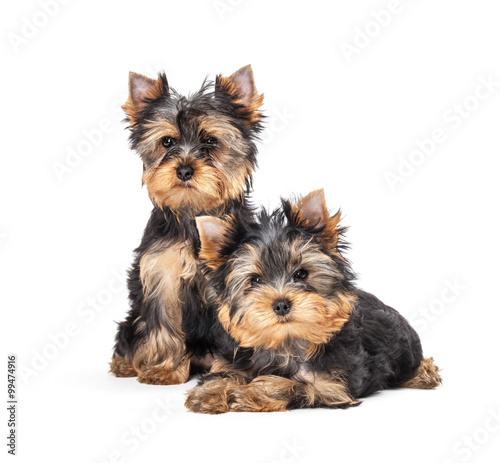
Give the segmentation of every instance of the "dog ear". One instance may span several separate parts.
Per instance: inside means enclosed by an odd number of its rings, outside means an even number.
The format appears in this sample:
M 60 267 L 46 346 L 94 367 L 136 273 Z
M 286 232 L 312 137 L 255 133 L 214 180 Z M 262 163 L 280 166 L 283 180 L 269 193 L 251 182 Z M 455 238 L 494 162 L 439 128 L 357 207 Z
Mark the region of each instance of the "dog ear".
M 264 94 L 259 94 L 255 86 L 253 72 L 251 66 L 247 65 L 238 70 L 229 77 L 217 76 L 215 89 L 216 97 L 225 94 L 230 96 L 235 104 L 238 105 L 240 111 L 248 121 L 251 124 L 257 123 L 261 121 L 262 115 L 259 109 L 263 102 Z
M 311 192 L 295 204 L 290 205 L 289 221 L 299 228 L 306 228 L 318 230 L 317 235 L 318 241 L 330 250 L 336 249 L 342 230 L 339 226 L 341 215 L 339 210 L 335 215 L 330 216 L 326 203 L 323 189 L 319 189 Z
M 199 254 L 199 260 L 209 269 L 215 271 L 229 259 L 229 253 L 222 252 L 228 249 L 232 243 L 230 236 L 234 229 L 232 217 L 228 217 L 224 220 L 219 218 L 208 216 L 196 217 L 196 223 L 198 230 L 201 244 L 201 248 Z
M 169 93 L 168 81 L 164 73 L 160 73 L 156 81 L 138 73 L 130 72 L 129 75 L 129 93 L 128 98 L 122 108 L 128 115 L 129 121 L 134 122 L 138 117 L 140 112 L 151 102 L 163 96 L 168 97 Z

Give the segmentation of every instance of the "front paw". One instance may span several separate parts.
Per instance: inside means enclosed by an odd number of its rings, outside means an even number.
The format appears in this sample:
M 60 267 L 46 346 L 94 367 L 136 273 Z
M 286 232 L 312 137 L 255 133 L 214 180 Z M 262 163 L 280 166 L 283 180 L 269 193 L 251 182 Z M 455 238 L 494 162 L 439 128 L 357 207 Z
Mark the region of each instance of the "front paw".
M 133 366 L 131 362 L 115 353 L 112 358 L 110 365 L 110 372 L 114 374 L 117 377 L 134 377 L 138 375 Z
M 138 381 L 145 384 L 158 385 L 176 385 L 184 383 L 188 380 L 188 375 L 185 371 L 181 370 L 169 370 L 157 367 L 153 367 L 146 370 L 140 372 L 138 377 Z
M 205 382 L 201 385 L 187 392 L 187 397 L 185 405 L 189 410 L 197 413 L 212 414 L 219 414 L 229 412 L 229 399 L 232 392 L 237 386 L 233 381 L 225 378 Z
M 230 411 L 235 412 L 278 412 L 287 411 L 288 398 L 280 397 L 274 397 L 268 394 L 268 392 L 262 384 L 255 383 L 251 383 L 236 390 L 231 391 L 230 400 Z

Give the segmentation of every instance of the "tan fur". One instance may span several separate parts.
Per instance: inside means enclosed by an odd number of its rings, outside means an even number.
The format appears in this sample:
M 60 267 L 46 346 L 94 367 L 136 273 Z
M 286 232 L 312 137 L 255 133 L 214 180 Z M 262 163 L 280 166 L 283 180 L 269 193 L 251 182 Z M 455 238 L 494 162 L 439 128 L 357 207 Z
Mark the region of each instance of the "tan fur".
M 304 339 L 310 343 L 307 351 L 310 356 L 314 355 L 318 346 L 327 342 L 335 332 L 339 332 L 347 321 L 352 311 L 353 296 L 349 294 L 339 294 L 334 300 L 326 300 L 314 293 L 295 292 L 291 291 L 279 294 L 273 289 L 265 288 L 248 296 L 244 302 L 248 307 L 242 310 L 242 316 L 230 318 L 230 306 L 224 303 L 219 307 L 218 316 L 223 326 L 242 347 L 254 347 L 263 346 L 270 349 L 276 349 L 286 340 L 292 338 Z M 285 298 L 290 300 L 292 304 L 291 312 L 283 318 L 276 315 L 272 307 L 274 301 Z
M 346 406 L 353 406 L 359 404 L 351 396 L 341 375 L 310 375 L 311 382 L 299 381 L 272 375 L 260 376 L 247 383 L 243 377 L 234 372 L 233 376 L 211 380 L 187 392 L 186 407 L 192 411 L 200 413 L 216 414 L 228 412 L 264 412 L 287 411 L 289 402 L 299 400 L 307 407 L 314 407 L 323 406 L 327 407 Z
M 277 376 L 268 375 L 255 378 L 251 383 L 232 392 L 232 401 L 230 405 L 230 411 L 237 411 L 265 412 L 274 411 L 286 411 L 289 401 L 300 398 L 306 407 L 314 407 L 323 406 L 330 407 L 350 405 L 350 406 L 358 404 L 349 393 L 345 384 L 341 379 L 314 378 L 314 382 L 300 382 Z
M 222 146 L 222 151 L 225 152 L 229 151 L 246 152 L 247 148 L 247 142 L 242 138 L 239 130 L 231 124 L 231 120 L 221 114 L 205 115 L 204 117 L 198 119 L 199 123 L 199 132 L 204 132 L 209 137 L 215 137 Z
M 192 219 L 202 211 L 218 216 L 231 200 L 243 200 L 246 185 L 252 173 L 253 161 L 249 153 L 253 152 L 253 141 L 236 128 L 232 118 L 215 110 L 203 115 L 193 115 L 192 125 L 199 127 L 198 137 L 200 143 L 205 143 L 205 137 L 215 137 L 216 141 L 211 141 L 210 156 L 203 157 L 198 147 L 183 140 L 175 118 L 160 112 L 145 119 L 144 109 L 152 101 L 168 94 L 167 83 L 160 77 L 156 80 L 134 73 L 129 74 L 129 96 L 123 107 L 127 115 L 130 129 L 134 132 L 140 122 L 142 130 L 135 132 L 141 140 L 134 140 L 134 145 L 144 164 L 143 181 L 154 204 L 163 209 L 168 207 L 179 221 L 180 214 L 188 214 Z M 174 384 L 186 381 L 189 371 L 190 361 L 185 352 L 185 335 L 182 329 L 182 313 L 179 292 L 181 279 L 203 278 L 193 258 L 193 250 L 186 247 L 184 243 L 164 243 L 143 255 L 139 264 L 141 281 L 146 302 L 153 302 L 154 315 L 159 317 L 157 329 L 149 333 L 149 319 L 147 336 L 145 322 L 139 318 L 134 321 L 134 328 L 142 341 L 129 363 L 129 367 L 138 372 L 139 381 L 155 384 Z M 255 89 L 251 68 L 246 66 L 224 80 L 221 86 L 232 93 L 237 103 L 241 103 L 246 108 L 237 108 L 247 116 L 261 105 L 262 98 Z M 177 176 L 177 167 L 189 165 L 195 171 L 188 181 L 181 181 Z M 127 360 L 112 360 L 112 371 L 121 374 Z M 170 137 L 179 142 L 175 150 L 167 150 L 163 142 L 164 137 Z M 195 360 L 203 367 L 213 360 L 208 356 L 203 356 Z M 211 290 L 203 287 L 201 297 L 206 297 Z M 158 309 L 164 306 L 164 313 Z
M 151 384 L 180 384 L 186 382 L 189 376 L 190 365 L 190 361 L 185 352 L 184 334 L 180 329 L 175 332 L 168 332 L 164 327 L 158 327 L 158 330 L 150 334 L 148 338 L 140 345 L 135 354 L 132 362 L 134 367 L 138 372 L 138 378 L 139 382 Z
M 115 353 L 110 364 L 110 372 L 114 374 L 117 377 L 133 377 L 137 376 L 137 373 L 133 366 L 131 362 Z
M 237 389 L 233 389 L 230 393 L 230 411 L 237 412 L 276 412 L 287 411 L 287 405 L 295 393 L 294 386 L 300 384 L 291 380 L 277 376 L 262 376 L 255 378 L 252 382 Z
M 232 229 L 234 224 L 228 218 L 228 221 L 223 220 L 216 217 L 205 216 L 196 218 L 197 227 L 199 232 L 201 247 L 199 255 L 199 261 L 206 264 L 210 268 L 215 270 L 224 263 L 224 259 L 219 253 L 219 252 L 226 242 L 225 238 Z
M 250 174 L 250 167 L 241 164 L 230 169 L 222 162 L 217 162 L 215 153 L 213 161 L 215 168 L 207 164 L 204 159 L 189 158 L 173 159 L 159 166 L 148 169 L 143 173 L 143 181 L 147 186 L 149 195 L 154 203 L 160 206 L 168 207 L 173 210 L 188 208 L 195 214 L 204 210 L 209 211 L 219 207 L 231 200 L 242 198 L 246 179 Z M 186 183 L 179 180 L 176 172 L 178 167 L 187 163 L 194 169 L 193 178 Z
M 262 115 L 260 111 L 258 111 L 262 104 L 264 96 L 258 93 L 254 85 L 253 72 L 249 65 L 240 69 L 228 77 L 219 77 L 218 82 L 222 89 L 223 89 L 233 96 L 235 103 L 242 105 L 242 107 L 246 108 L 250 124 L 260 121 L 262 119 Z M 241 73 L 249 72 L 251 79 L 251 87 L 250 92 L 246 94 L 242 93 L 242 89 L 238 84 L 238 79 Z
M 227 284 L 233 284 L 241 290 L 248 287 L 251 283 L 250 276 L 262 274 L 262 268 L 260 264 L 261 256 L 260 258 L 259 250 L 249 244 L 244 244 L 241 248 L 240 255 L 245 257 L 239 260 L 237 266 L 233 264 L 231 273 L 227 277 Z M 232 217 L 228 220 L 226 220 L 228 233 L 230 231 L 229 226 Z M 221 233 L 226 234 L 226 230 Z M 241 281 L 243 276 L 244 281 Z
M 207 161 L 191 157 L 191 153 L 185 152 L 179 153 L 162 163 L 166 153 L 161 139 L 168 137 L 178 140 L 182 137 L 174 120 L 146 120 L 143 124 L 144 132 L 136 148 L 144 163 L 143 183 L 147 184 L 149 195 L 155 204 L 175 210 L 190 208 L 196 214 L 203 210 L 208 211 L 217 208 L 231 200 L 242 198 L 247 179 L 251 174 L 253 165 L 244 162 L 250 144 L 234 126 L 230 118 L 219 113 L 200 116 L 192 123 L 199 122 L 199 132 L 218 139 L 218 146 L 211 154 L 211 166 Z M 129 73 L 129 96 L 123 107 L 128 116 L 130 127 L 136 124 L 144 107 L 151 101 L 162 96 L 165 91 L 161 77 L 155 80 L 136 73 Z M 229 77 L 220 77 L 219 82 L 222 88 L 234 95 L 237 103 L 243 104 L 248 116 L 256 121 L 261 117 L 257 110 L 262 103 L 263 96 L 258 94 L 253 81 L 253 75 L 250 65 L 237 71 Z M 180 181 L 177 177 L 176 170 L 178 166 L 190 164 L 195 170 L 192 178 L 188 183 Z
M 434 364 L 433 358 L 424 358 L 418 368 L 416 372 L 414 377 L 402 384 L 401 383 L 401 387 L 407 388 L 426 389 L 432 389 L 440 385 L 442 381 L 442 379 L 439 373 L 440 369 Z
M 146 130 L 145 134 L 141 140 L 148 144 L 152 143 L 156 143 L 165 137 L 170 137 L 176 140 L 179 139 L 180 135 L 179 129 L 172 123 L 165 120 L 146 120 L 143 125 Z
M 252 169 L 251 165 L 241 162 L 248 150 L 248 143 L 232 125 L 229 119 L 219 116 L 208 115 L 199 118 L 199 130 L 218 139 L 218 147 L 212 151 L 210 165 L 207 160 L 194 157 L 188 151 L 164 161 L 165 151 L 161 141 L 166 135 L 179 140 L 179 130 L 173 123 L 166 121 L 147 121 L 146 125 L 148 129 L 142 139 L 138 149 L 141 157 L 145 162 L 145 170 L 142 177 L 143 183 L 147 185 L 149 196 L 155 204 L 175 210 L 189 208 L 196 214 L 203 210 L 209 211 L 219 207 L 231 200 L 242 198 L 246 180 L 251 175 Z M 177 179 L 177 168 L 183 165 L 189 165 L 195 170 L 192 179 L 187 183 Z
M 166 243 L 162 246 L 148 251 L 140 260 L 140 277 L 143 288 L 145 300 L 160 297 L 165 303 L 169 316 L 173 318 L 176 322 L 180 322 L 180 312 L 179 308 L 178 291 L 180 283 L 180 274 L 187 262 L 194 260 L 193 254 L 186 242 L 180 242 L 176 243 Z
M 225 283 L 231 286 L 233 299 L 238 299 L 241 312 L 237 317 L 230 317 L 231 300 L 220 302 L 218 309 L 218 316 L 224 328 L 244 347 L 266 347 L 274 350 L 288 339 L 306 339 L 310 344 L 306 350 L 309 356 L 313 356 L 321 345 L 327 342 L 333 334 L 340 331 L 349 318 L 353 309 L 354 295 L 349 293 L 339 293 L 332 299 L 322 298 L 319 293 L 328 293 L 330 289 L 332 275 L 338 271 L 316 242 L 305 243 L 298 238 L 291 244 L 289 268 L 307 268 L 311 270 L 307 280 L 317 289 L 318 293 L 298 291 L 285 281 L 279 286 L 268 286 L 265 280 L 251 291 L 247 291 L 251 284 L 251 276 L 262 274 L 260 257 L 263 250 L 255 246 L 243 245 L 240 251 L 238 261 L 228 262 L 232 267 Z M 217 240 L 205 234 L 202 239 L 201 255 L 206 263 L 215 269 L 224 262 L 219 252 L 225 240 Z M 284 317 L 277 316 L 273 309 L 273 302 L 281 299 L 288 299 L 292 302 L 290 313 Z M 219 236 L 226 236 L 232 226 L 230 219 L 218 220 L 216 224 Z M 205 248 L 209 251 L 205 254 Z
M 309 385 L 306 391 L 308 402 L 311 406 L 319 403 L 325 406 L 336 406 L 345 404 L 352 405 L 357 405 L 359 402 L 352 397 L 348 389 L 345 378 L 345 374 L 341 371 L 337 371 L 328 373 L 315 373 L 307 371 L 298 374 L 299 380 Z
M 144 368 L 140 371 L 138 378 L 139 382 L 147 384 L 162 385 L 172 385 L 185 383 L 189 379 L 190 365 L 189 359 L 185 358 L 174 366 L 171 362 L 165 361 L 155 366 Z
M 122 107 L 122 109 L 126 112 L 128 121 L 132 124 L 134 124 L 139 116 L 140 111 L 144 108 L 148 100 L 153 100 L 160 97 L 163 93 L 163 87 L 161 78 L 159 76 L 156 81 L 140 74 L 131 72 L 129 74 L 129 92 L 128 99 Z M 133 98 L 132 87 L 135 80 L 141 80 L 148 89 L 142 94 L 141 98 Z
M 178 127 L 172 123 L 164 120 L 148 120 L 143 125 L 146 130 L 141 140 L 141 143 L 138 148 L 138 151 L 142 159 L 146 161 L 144 165 L 146 169 L 145 173 L 143 175 L 143 183 L 144 185 L 148 173 L 150 173 L 153 168 L 157 167 L 164 157 L 165 155 L 165 148 L 162 143 L 162 140 L 167 136 L 177 141 L 180 137 L 180 133 Z
M 187 396 L 185 406 L 190 410 L 197 413 L 216 414 L 225 413 L 229 411 L 230 394 L 234 389 L 240 385 L 238 378 L 228 377 L 230 378 L 220 378 L 209 381 L 187 392 Z
M 159 299 L 164 307 L 170 330 L 166 329 L 163 325 L 159 325 L 156 331 L 152 332 L 138 348 L 132 360 L 133 368 L 138 372 L 138 381 L 151 384 L 177 384 L 185 382 L 189 376 L 189 368 L 190 362 L 185 351 L 184 333 L 182 329 L 182 314 L 180 302 L 178 298 L 179 287 L 182 276 L 190 276 L 193 268 L 194 257 L 191 248 L 184 243 L 165 243 L 163 247 L 151 250 L 142 257 L 140 263 L 140 276 L 144 291 L 145 300 Z M 139 333 L 143 328 L 143 323 L 139 318 L 136 329 Z
M 233 370 L 232 365 L 224 359 L 221 357 L 216 357 L 214 361 L 210 370 L 210 374 L 211 373 L 232 372 Z
M 339 255 L 336 251 L 339 239 L 339 231 L 338 226 L 341 220 L 341 216 L 340 212 L 330 217 L 326 204 L 326 201 L 323 188 L 312 192 L 307 195 L 292 206 L 292 213 L 295 217 L 296 223 L 302 223 L 307 226 L 324 227 L 324 229 L 318 236 L 318 242 L 322 243 L 330 252 Z

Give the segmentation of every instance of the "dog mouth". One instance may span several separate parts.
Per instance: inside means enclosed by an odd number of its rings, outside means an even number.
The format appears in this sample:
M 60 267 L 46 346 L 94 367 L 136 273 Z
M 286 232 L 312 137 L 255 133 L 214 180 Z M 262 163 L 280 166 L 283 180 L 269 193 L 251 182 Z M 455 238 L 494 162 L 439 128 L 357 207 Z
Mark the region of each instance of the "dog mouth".
M 278 324 L 288 324 L 292 322 L 292 318 L 290 314 L 286 314 L 288 315 L 278 316 L 277 319 Z

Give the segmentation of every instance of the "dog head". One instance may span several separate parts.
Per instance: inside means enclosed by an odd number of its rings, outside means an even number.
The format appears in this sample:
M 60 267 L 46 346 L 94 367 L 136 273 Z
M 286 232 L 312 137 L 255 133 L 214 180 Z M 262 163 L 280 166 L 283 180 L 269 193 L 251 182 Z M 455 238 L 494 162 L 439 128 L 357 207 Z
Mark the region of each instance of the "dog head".
M 261 129 L 262 114 L 259 110 L 264 98 L 256 90 L 251 67 L 247 65 L 228 77 L 218 76 L 214 85 L 206 81 L 199 91 L 188 97 L 182 96 L 169 86 L 166 76 L 162 73 L 154 80 L 136 73 L 129 73 L 129 96 L 123 107 L 131 132 L 130 139 L 132 148 L 139 154 L 143 162 L 143 181 L 147 186 L 150 197 L 157 206 L 174 210 L 190 209 L 197 213 L 212 210 L 232 200 L 242 198 L 251 181 L 251 176 L 256 164 L 256 148 L 254 142 Z
M 349 264 L 342 254 L 345 245 L 342 240 L 344 229 L 340 225 L 340 212 L 330 216 L 326 206 L 323 191 L 318 189 L 297 202 L 283 201 L 282 207 L 271 214 L 263 211 L 255 223 L 242 223 L 237 216 L 229 216 L 224 220 L 212 217 L 201 217 L 197 219 L 201 243 L 199 260 L 217 296 L 218 312 L 219 319 L 224 327 L 242 347 L 262 347 L 273 349 L 295 340 L 308 341 L 308 354 L 314 353 L 319 346 L 327 342 L 335 332 L 340 331 L 350 316 L 354 299 L 351 290 L 354 277 Z

